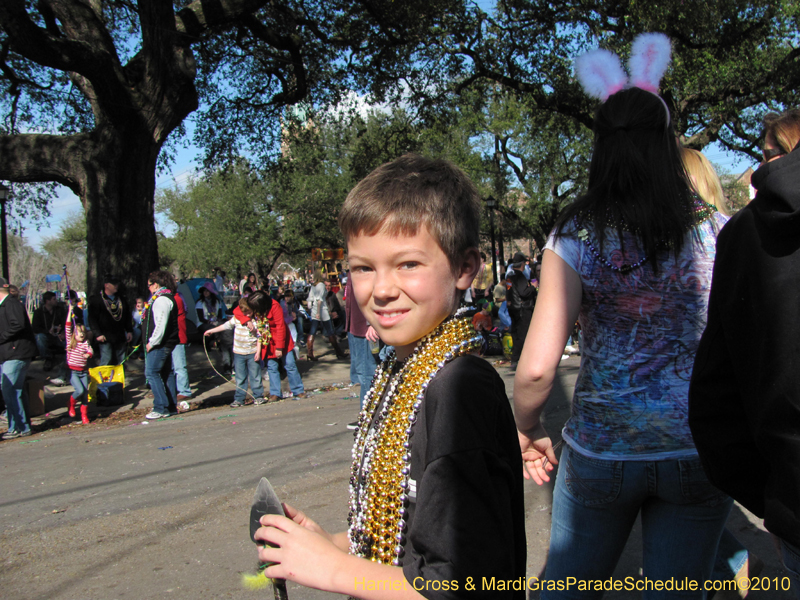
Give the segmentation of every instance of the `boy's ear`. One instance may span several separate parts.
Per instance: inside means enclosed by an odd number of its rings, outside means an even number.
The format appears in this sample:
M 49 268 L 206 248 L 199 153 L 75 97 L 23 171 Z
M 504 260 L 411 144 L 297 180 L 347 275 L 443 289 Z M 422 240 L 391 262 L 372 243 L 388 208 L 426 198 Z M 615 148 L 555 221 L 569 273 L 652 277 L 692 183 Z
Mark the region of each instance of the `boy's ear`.
M 466 250 L 462 258 L 459 269 L 457 273 L 457 281 L 456 288 L 463 291 L 468 289 L 480 270 L 481 262 L 479 250 L 473 247 Z

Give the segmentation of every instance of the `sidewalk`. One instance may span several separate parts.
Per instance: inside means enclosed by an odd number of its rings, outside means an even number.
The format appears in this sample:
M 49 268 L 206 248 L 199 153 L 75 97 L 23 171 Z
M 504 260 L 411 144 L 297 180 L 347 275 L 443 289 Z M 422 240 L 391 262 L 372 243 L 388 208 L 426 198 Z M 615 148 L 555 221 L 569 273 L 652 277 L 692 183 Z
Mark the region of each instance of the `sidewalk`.
M 219 353 L 215 350 L 210 350 L 207 357 L 205 350 L 201 344 L 192 344 L 187 346 L 186 350 L 192 396 L 188 401 L 193 409 L 222 405 L 232 402 L 235 386 L 213 370 L 221 371 Z M 300 356 L 297 365 L 307 392 L 350 385 L 350 359 L 338 360 L 326 340 L 319 338 L 314 343 L 319 360 L 315 362 L 306 361 L 305 349 L 299 348 Z M 149 412 L 153 405 L 153 398 L 145 384 L 144 362 L 131 357 L 125 364 L 126 387 L 125 392 L 125 403 L 119 406 L 99 407 L 92 403 L 88 406 L 90 419 L 111 417 L 118 413 L 135 410 L 144 413 Z M 45 414 L 30 418 L 32 425 L 37 430 L 65 419 L 74 420 L 67 417 L 67 406 L 73 389 L 71 385 L 62 386 L 45 385 Z M 49 372 L 43 372 L 43 360 L 33 360 L 28 372 L 28 378 L 47 382 L 51 377 L 55 377 L 56 368 Z M 288 392 L 288 383 L 285 379 L 281 382 L 283 391 Z M 347 340 L 339 341 L 343 349 L 347 349 Z M 353 390 L 357 398 L 358 387 Z

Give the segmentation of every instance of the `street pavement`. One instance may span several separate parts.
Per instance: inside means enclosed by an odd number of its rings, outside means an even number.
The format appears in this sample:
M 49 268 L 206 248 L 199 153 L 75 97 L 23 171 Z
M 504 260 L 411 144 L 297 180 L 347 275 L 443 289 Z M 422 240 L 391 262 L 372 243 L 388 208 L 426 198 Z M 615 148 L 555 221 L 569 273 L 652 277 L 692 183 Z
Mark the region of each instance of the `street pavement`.
M 329 531 L 345 530 L 352 433 L 345 426 L 358 416 L 358 387 L 349 384 L 349 362 L 337 360 L 321 339 L 316 346 L 324 352 L 319 363 L 299 362 L 309 397 L 235 409 L 229 407 L 234 387 L 212 372 L 201 346 L 189 349 L 194 393 L 191 410 L 169 419 L 146 423 L 143 415 L 153 406 L 142 384 L 141 363 L 130 363 L 125 406 L 93 411 L 93 423 L 85 427 L 65 415 L 70 388 L 49 387 L 47 414 L 34 420 L 35 435 L 0 444 L 0 596 L 6 600 L 61 599 L 249 599 L 271 597 L 272 591 L 249 592 L 240 585 L 242 574 L 256 572 L 255 548 L 248 536 L 249 508 L 258 478 L 267 476 L 283 501 L 303 509 Z M 553 488 L 525 482 L 528 576 L 541 574 L 546 561 Z M 761 575 L 771 578 L 785 575 L 760 521 L 737 505 L 728 524 L 734 534 L 766 563 Z M 556 435 L 569 414 L 569 398 L 579 366 L 579 356 L 561 362 L 558 382 L 544 416 L 546 427 Z M 637 523 L 614 577 L 638 576 L 641 563 L 640 527 Z M 290 599 L 327 598 L 331 595 L 288 584 Z M 513 395 L 513 374 L 505 361 L 491 360 L 505 382 L 510 399 Z M 750 598 L 790 598 L 789 593 L 751 592 Z M 611 592 L 607 599 L 638 597 L 633 593 Z M 30 371 L 33 377 L 45 377 L 37 360 Z

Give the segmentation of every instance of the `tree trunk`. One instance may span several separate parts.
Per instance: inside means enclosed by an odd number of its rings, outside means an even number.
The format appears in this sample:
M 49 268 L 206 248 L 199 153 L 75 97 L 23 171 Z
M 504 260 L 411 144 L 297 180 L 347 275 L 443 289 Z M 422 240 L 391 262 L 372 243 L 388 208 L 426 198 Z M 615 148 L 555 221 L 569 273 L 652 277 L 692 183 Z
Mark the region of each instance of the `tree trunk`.
M 143 136 L 136 138 L 115 136 L 98 145 L 104 150 L 80 176 L 81 194 L 86 211 L 87 233 L 87 289 L 93 292 L 101 288 L 105 274 L 117 277 L 124 283 L 129 299 L 147 292 L 147 275 L 159 267 L 157 240 L 154 223 L 155 166 L 160 147 Z

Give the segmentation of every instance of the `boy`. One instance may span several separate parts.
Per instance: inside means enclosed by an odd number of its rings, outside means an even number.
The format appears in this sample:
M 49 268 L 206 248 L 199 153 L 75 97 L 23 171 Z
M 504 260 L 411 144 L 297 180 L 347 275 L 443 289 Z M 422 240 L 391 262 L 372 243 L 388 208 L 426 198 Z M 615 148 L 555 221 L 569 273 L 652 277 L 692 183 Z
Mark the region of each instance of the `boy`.
M 478 251 L 480 206 L 474 186 L 462 172 L 445 161 L 406 155 L 373 171 L 350 192 L 338 217 L 347 243 L 354 295 L 364 315 L 384 342 L 395 347 L 395 353 L 379 367 L 358 423 L 351 480 L 349 532 L 331 535 L 293 507 L 285 506 L 287 517 L 263 516 L 256 538 L 279 547 L 259 550 L 260 561 L 278 563 L 265 569 L 265 576 L 286 578 L 308 586 L 362 598 L 525 598 L 525 589 L 504 591 L 481 581 L 524 579 L 526 554 L 522 485 L 522 467 L 513 419 L 502 381 L 490 364 L 468 353 L 480 345 L 469 320 L 456 310 L 481 265 Z

